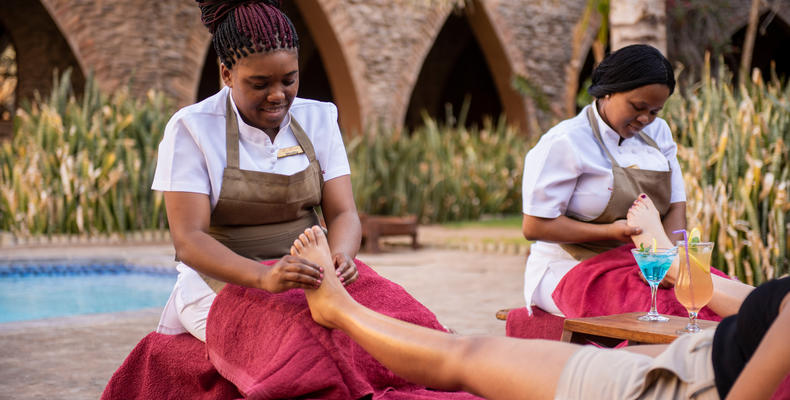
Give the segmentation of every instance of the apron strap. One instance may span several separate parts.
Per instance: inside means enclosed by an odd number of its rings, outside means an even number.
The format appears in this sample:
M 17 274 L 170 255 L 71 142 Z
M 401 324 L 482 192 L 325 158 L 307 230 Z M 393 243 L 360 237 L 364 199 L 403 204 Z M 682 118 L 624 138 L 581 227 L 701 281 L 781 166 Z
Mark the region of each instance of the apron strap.
M 237 118 L 232 106 L 230 97 L 231 95 L 229 91 L 226 101 L 226 163 L 228 168 L 239 169 L 239 130 Z
M 597 100 L 588 107 L 587 116 L 595 138 L 601 148 L 614 167 L 619 167 L 619 165 L 609 151 L 603 142 L 593 108 L 596 107 Z M 654 148 L 661 151 L 655 141 L 642 131 L 638 131 L 638 135 L 645 143 Z M 668 165 L 671 171 L 671 165 L 667 159 Z
M 320 163 L 317 161 L 313 145 L 311 141 L 304 130 L 295 118 L 290 114 L 290 125 L 293 133 L 299 144 L 303 149 L 309 161 L 309 165 L 308 168 L 314 164 L 316 164 L 317 173 L 319 176 L 321 190 L 325 184 L 322 171 L 321 173 Z
M 638 134 L 640 138 L 644 141 L 650 146 L 661 152 L 661 150 L 658 146 L 655 141 L 642 131 L 641 130 Z M 667 160 L 668 168 L 671 172 L 671 165 L 668 159 Z
M 290 123 L 292 131 L 299 144 L 303 149 L 310 162 L 316 160 L 314 148 L 305 131 L 292 115 L 290 115 Z
M 593 132 L 594 137 L 613 166 L 619 167 L 619 165 L 607 148 L 604 143 L 598 127 L 598 123 L 595 117 L 593 107 L 596 107 L 597 99 L 588 108 L 587 113 L 587 117 Z

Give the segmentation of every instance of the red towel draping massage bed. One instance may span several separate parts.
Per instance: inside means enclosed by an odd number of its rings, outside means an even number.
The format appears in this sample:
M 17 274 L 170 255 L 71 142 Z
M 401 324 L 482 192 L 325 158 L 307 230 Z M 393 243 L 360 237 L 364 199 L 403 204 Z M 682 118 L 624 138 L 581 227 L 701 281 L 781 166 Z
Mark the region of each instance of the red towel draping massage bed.
M 478 399 L 469 393 L 433 391 L 407 382 L 385 368 L 341 331 L 327 329 L 312 321 L 303 290 L 292 290 L 278 294 L 228 284 L 217 296 L 209 314 L 206 345 L 188 334 L 171 336 L 151 332 L 137 345 L 111 379 L 102 395 L 102 399 L 183 398 L 230 399 L 245 397 L 259 399 L 298 398 L 347 399 Z M 349 293 L 363 305 L 393 317 L 438 330 L 444 330 L 432 312 L 420 304 L 400 286 L 381 277 L 366 265 L 356 260 L 360 278 L 348 287 Z

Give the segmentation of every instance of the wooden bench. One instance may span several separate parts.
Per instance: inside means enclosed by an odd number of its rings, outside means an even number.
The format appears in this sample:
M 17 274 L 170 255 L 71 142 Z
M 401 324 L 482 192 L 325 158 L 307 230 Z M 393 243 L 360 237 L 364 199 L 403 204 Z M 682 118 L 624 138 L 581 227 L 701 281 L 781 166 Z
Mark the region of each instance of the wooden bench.
M 380 238 L 386 236 L 407 235 L 411 237 L 411 244 L 413 249 L 418 249 L 417 234 L 417 216 L 396 217 L 392 216 L 380 216 L 360 214 L 360 219 L 362 230 L 362 235 L 364 246 L 364 251 L 377 254 L 380 250 L 379 243 Z

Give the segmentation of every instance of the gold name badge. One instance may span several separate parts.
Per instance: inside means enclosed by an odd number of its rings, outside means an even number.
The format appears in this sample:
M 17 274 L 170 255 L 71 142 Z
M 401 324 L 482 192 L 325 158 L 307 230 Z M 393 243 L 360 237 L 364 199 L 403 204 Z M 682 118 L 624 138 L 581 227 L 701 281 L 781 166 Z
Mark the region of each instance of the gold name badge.
M 296 155 L 304 153 L 304 151 L 301 146 L 297 145 L 285 148 L 279 149 L 277 154 L 277 158 L 281 158 L 289 156 Z

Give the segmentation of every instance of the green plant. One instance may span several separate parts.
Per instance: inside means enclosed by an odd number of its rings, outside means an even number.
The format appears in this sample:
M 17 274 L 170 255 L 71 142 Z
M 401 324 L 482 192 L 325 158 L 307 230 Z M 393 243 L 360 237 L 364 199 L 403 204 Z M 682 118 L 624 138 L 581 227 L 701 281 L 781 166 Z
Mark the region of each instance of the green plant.
M 687 218 L 689 227 L 699 226 L 704 236 L 716 243 L 713 265 L 726 267 L 728 273 L 752 284 L 787 274 L 790 270 L 787 259 L 789 244 L 787 235 L 790 187 L 790 167 L 787 144 L 790 139 L 790 87 L 775 80 L 765 83 L 757 74 L 752 82 L 733 87 L 731 77 L 723 67 L 718 68 L 718 79 L 711 76 L 710 63 L 706 63 L 700 83 L 686 91 L 685 96 L 673 96 L 665 107 L 665 118 L 677 136 L 679 159 L 683 167 L 687 196 Z
M 394 129 L 376 129 L 349 141 L 347 148 L 352 171 L 352 179 L 357 205 L 360 211 L 372 214 L 398 215 L 415 214 L 422 223 L 478 219 L 483 214 L 519 213 L 520 209 L 520 180 L 524 155 L 529 148 L 528 140 L 508 126 L 502 117 L 495 125 L 489 119 L 481 129 L 463 127 L 463 110 L 457 124 L 441 125 L 434 120 L 426 118 L 424 126 L 409 133 Z
M 70 71 L 66 71 L 60 78 L 55 74 L 52 92 L 46 100 L 37 95 L 32 103 L 24 104 L 17 114 L 14 137 L 0 146 L 0 229 L 24 236 L 43 234 L 89 234 L 126 232 L 132 230 L 159 229 L 167 227 L 162 195 L 151 191 L 150 187 L 156 163 L 156 149 L 172 110 L 170 104 L 162 94 L 151 91 L 142 99 L 134 99 L 123 88 L 107 97 L 100 92 L 93 79 L 88 79 L 82 99 L 76 99 L 71 90 Z

